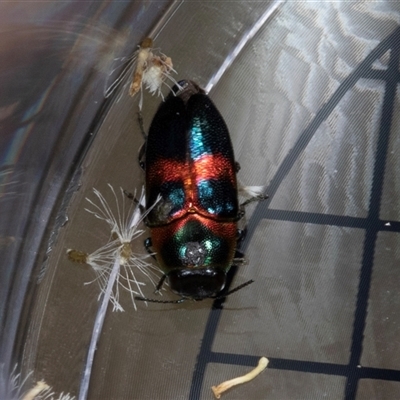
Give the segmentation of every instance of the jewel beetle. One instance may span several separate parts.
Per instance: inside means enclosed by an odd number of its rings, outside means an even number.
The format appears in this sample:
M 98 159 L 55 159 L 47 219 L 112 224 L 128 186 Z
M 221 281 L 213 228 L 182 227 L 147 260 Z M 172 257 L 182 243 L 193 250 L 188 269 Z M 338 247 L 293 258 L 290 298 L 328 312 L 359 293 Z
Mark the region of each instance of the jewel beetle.
M 157 110 L 150 127 L 145 146 L 145 171 L 146 205 L 149 211 L 145 221 L 151 232 L 151 237 L 145 241 L 146 248 L 154 253 L 160 268 L 165 274 L 158 287 L 167 279 L 172 291 L 182 297 L 180 301 L 187 298 L 198 300 L 217 297 L 225 287 L 227 274 L 234 261 L 238 237 L 237 221 L 243 216 L 244 212 L 238 201 L 238 186 L 236 175 L 239 168 L 235 161 L 233 149 L 228 129 L 221 115 L 210 99 L 198 85 L 191 81 L 180 81 Z M 223 295 L 229 294 L 252 282 L 250 281 Z

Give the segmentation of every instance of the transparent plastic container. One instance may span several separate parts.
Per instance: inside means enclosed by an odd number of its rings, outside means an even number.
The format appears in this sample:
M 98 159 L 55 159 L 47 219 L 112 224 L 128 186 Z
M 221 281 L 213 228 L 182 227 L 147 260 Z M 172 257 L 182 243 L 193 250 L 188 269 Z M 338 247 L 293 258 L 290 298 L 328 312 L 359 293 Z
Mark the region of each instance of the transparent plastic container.
M 248 262 L 234 270 L 232 286 L 254 278 L 255 283 L 222 301 L 185 302 L 181 304 L 133 304 L 129 293 L 121 289 L 120 302 L 125 312 L 115 312 L 108 306 L 90 371 L 88 399 L 212 399 L 211 386 L 249 371 L 263 355 L 270 360 L 267 370 L 251 382 L 228 391 L 225 399 L 370 398 L 395 398 L 400 388 L 398 292 L 399 236 L 399 80 L 400 6 L 393 2 L 127 2 L 114 1 L 95 3 L 3 3 L 0 7 L 1 28 L 0 61 L 1 100 L 0 237 L 2 264 L 0 271 L 0 399 L 17 398 L 42 378 L 58 393 L 67 392 L 82 399 L 82 381 L 101 294 L 97 283 L 92 269 L 68 260 L 67 248 L 93 252 L 109 240 L 112 231 L 103 222 L 86 211 L 96 199 L 93 188 L 98 189 L 117 213 L 111 186 L 133 192 L 142 188 L 144 176 L 137 159 L 144 141 L 137 118 L 139 95 L 131 99 L 123 82 L 109 98 L 104 97 L 105 89 L 115 80 L 124 57 L 131 56 L 146 35 L 152 37 L 157 48 L 172 59 L 177 79 L 191 79 L 206 89 L 230 128 L 236 158 L 242 167 L 237 178 L 245 185 L 263 185 L 270 199 L 248 207 L 243 222 L 248 231 L 241 248 Z M 144 92 L 142 115 L 146 132 L 162 99 Z M 10 376 L 20 373 L 19 382 L 28 377 L 19 393 L 11 388 Z M 148 231 L 135 242 L 134 250 L 142 254 Z M 142 290 L 149 297 L 154 297 L 152 284 L 148 280 Z M 164 300 L 177 299 L 166 287 L 162 294 Z

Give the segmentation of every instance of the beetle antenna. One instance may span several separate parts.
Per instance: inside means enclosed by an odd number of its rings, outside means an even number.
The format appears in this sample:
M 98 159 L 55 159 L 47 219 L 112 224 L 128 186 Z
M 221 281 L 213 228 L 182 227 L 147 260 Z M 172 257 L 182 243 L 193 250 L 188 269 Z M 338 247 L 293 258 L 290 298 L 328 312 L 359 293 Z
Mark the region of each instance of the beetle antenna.
M 155 293 L 159 293 L 163 284 L 165 280 L 167 275 L 164 274 L 161 278 L 159 282 L 156 287 L 155 292 Z
M 162 300 L 152 299 L 136 296 L 135 295 L 134 299 L 140 301 L 155 303 L 170 304 L 178 304 L 183 302 L 187 299 L 183 298 L 182 298 L 178 300 Z
M 134 299 L 140 301 L 155 303 L 164 304 L 179 304 L 188 299 L 184 297 L 178 300 L 162 300 L 152 299 L 136 296 L 135 295 Z M 217 296 L 214 296 L 208 297 L 216 300 L 224 298 L 238 291 L 254 282 L 254 280 L 250 280 L 238 286 L 231 290 Z M 197 299 L 197 301 L 202 300 L 204 299 Z M 163 282 L 163 279 L 160 280 Z
M 250 280 L 246 282 L 225 293 L 220 294 L 216 296 L 212 296 L 211 298 L 216 299 L 221 299 L 230 295 L 236 292 L 253 283 L 254 281 L 255 280 Z

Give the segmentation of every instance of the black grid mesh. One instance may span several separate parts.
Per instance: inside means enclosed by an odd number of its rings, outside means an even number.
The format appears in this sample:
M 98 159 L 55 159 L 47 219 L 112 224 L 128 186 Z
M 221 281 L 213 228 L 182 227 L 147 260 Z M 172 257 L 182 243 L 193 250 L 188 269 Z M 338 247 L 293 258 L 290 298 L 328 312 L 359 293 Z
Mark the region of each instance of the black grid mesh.
M 341 84 L 328 102 L 324 104 L 310 124 L 302 133 L 292 149 L 284 159 L 266 190 L 269 200 L 259 204 L 249 222 L 247 236 L 242 250 L 246 249 L 259 223 L 264 219 L 298 222 L 343 227 L 359 228 L 365 230 L 362 259 L 352 331 L 350 354 L 348 365 L 268 357 L 270 361 L 268 368 L 273 369 L 304 372 L 346 377 L 346 385 L 343 397 L 347 400 L 356 398 L 359 379 L 367 379 L 393 381 L 400 381 L 400 370 L 366 367 L 359 368 L 363 349 L 363 337 L 365 327 L 376 243 L 379 231 L 400 232 L 400 221 L 383 221 L 379 218 L 388 148 L 397 87 L 400 80 L 399 66 L 400 46 L 400 27 L 380 43 Z M 362 78 L 379 80 L 385 82 L 385 91 L 373 171 L 371 194 L 369 201 L 369 210 L 366 218 L 272 209 L 269 205 L 284 179 L 317 131 L 322 122 L 326 120 L 346 93 Z M 214 304 L 209 316 L 192 381 L 190 395 L 191 400 L 200 399 L 206 369 L 209 363 L 249 366 L 256 365 L 260 356 L 242 355 L 211 351 L 223 310 L 223 300 L 217 300 Z M 391 52 L 387 70 L 374 70 L 371 65 L 387 52 Z

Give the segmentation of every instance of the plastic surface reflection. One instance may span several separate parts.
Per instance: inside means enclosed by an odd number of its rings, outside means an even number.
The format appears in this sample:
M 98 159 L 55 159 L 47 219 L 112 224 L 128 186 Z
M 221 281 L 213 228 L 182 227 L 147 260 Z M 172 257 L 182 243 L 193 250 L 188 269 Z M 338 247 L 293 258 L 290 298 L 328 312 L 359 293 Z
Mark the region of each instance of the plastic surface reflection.
M 179 2 L 171 13 L 166 2 L 96 3 L 31 3 L 0 6 L 2 25 L 0 68 L 1 88 L 1 155 L 0 242 L 4 268 L 0 269 L 1 362 L 5 361 L 0 388 L 18 360 L 29 383 L 44 378 L 57 394 L 64 390 L 77 397 L 99 302 L 99 287 L 83 284 L 97 278 L 91 269 L 68 260 L 67 249 L 77 249 L 91 254 L 110 240 L 110 228 L 84 210 L 96 187 L 110 205 L 114 200 L 107 184 L 132 192 L 141 186 L 144 176 L 137 162 L 143 140 L 136 113 L 140 99 L 118 92 L 104 103 L 103 92 L 113 79 L 109 74 L 120 64 L 113 58 L 132 55 L 145 36 L 152 36 L 155 48 L 172 59 L 176 80 L 191 79 L 206 89 L 229 127 L 237 162 L 241 163 L 240 183 L 266 186 L 270 199 L 248 210 L 248 235 L 243 245 L 249 264 L 238 266 L 227 287 L 252 279 L 256 282 L 224 301 L 175 304 L 138 304 L 135 313 L 129 291 L 121 291 L 118 300 L 125 312 L 113 313 L 109 306 L 94 356 L 88 392 L 88 399 L 209 399 L 212 386 L 250 371 L 262 355 L 269 358 L 268 368 L 257 378 L 224 394 L 227 399 L 362 398 L 397 398 L 400 389 L 398 296 L 400 232 L 399 189 L 399 32 L 400 10 L 397 2 L 285 2 L 271 18 L 261 19 L 270 8 L 267 2 Z M 161 100 L 144 94 L 142 112 L 146 132 Z M 138 240 L 128 251 L 143 253 L 143 244 Z M 153 295 L 151 282 L 141 288 L 144 295 Z M 166 289 L 159 298 L 170 300 L 174 296 Z M 24 316 L 17 334 L 20 310 Z
M 160 3 L 104 1 L 95 3 L 68 1 L 61 4 L 3 2 L 0 6 L 0 82 L 1 86 L 0 103 L 0 249 L 2 256 L 2 267 L 0 271 L 0 362 L 2 366 L 0 377 L 0 398 L 6 398 L 6 394 L 1 392 L 8 386 L 6 382 L 17 360 L 12 354 L 25 339 L 25 335 L 22 331 L 16 342 L 17 330 L 31 274 L 33 281 L 38 279 L 45 255 L 50 230 L 54 230 L 54 219 L 61 205 L 63 194 L 69 185 L 72 174 L 91 139 L 90 132 L 92 125 L 98 123 L 104 98 L 104 88 L 108 81 L 114 57 L 128 54 L 135 48 L 143 33 L 161 17 L 168 3 Z M 56 226 L 61 226 L 68 218 L 60 213 Z M 27 313 L 30 306 L 28 301 L 25 307 Z

